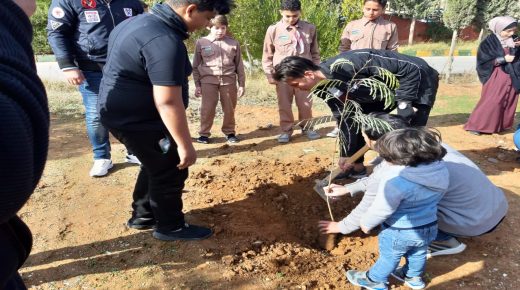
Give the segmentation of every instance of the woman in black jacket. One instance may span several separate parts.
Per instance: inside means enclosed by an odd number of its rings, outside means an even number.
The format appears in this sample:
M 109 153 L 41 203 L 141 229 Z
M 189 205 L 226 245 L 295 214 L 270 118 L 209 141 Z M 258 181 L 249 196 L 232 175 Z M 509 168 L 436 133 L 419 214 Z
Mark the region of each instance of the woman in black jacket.
M 16 215 L 29 198 L 41 177 L 47 156 L 49 120 L 46 94 L 43 85 L 37 75 L 31 43 L 32 37 L 32 26 L 27 16 L 33 14 L 35 7 L 35 0 L 2 0 L 0 4 L 0 59 L 0 160 L 2 164 L 0 168 L 0 289 L 25 289 L 23 282 L 17 272 L 29 255 L 32 244 L 31 233 L 27 227 Z
M 514 41 L 513 36 L 517 29 L 518 22 L 513 18 L 508 16 L 494 17 L 489 23 L 489 29 L 494 33 L 490 35 L 480 44 L 477 56 L 477 72 L 480 80 L 483 85 L 481 98 L 469 118 L 468 122 L 465 124 L 464 129 L 475 135 L 496 133 L 504 131 L 512 127 L 520 90 L 520 51 L 516 48 L 520 45 L 520 41 Z

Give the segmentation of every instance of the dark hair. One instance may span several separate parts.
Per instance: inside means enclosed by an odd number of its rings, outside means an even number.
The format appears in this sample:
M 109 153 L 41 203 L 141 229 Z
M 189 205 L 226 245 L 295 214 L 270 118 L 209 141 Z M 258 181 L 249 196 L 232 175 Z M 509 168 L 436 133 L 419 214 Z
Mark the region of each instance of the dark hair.
M 376 2 L 382 6 L 384 8 L 385 8 L 387 4 L 387 0 L 365 0 L 364 3 L 371 2 Z
M 275 66 L 273 75 L 273 79 L 277 81 L 285 81 L 289 78 L 300 78 L 304 76 L 305 71 L 317 71 L 321 68 L 310 60 L 302 57 L 296 56 L 289 56 L 285 58 L 279 63 Z
M 219 25 L 228 26 L 228 20 L 226 16 L 224 15 L 217 15 L 210 21 L 210 25 L 212 26 Z
M 518 24 L 517 22 L 513 22 L 507 26 L 503 29 L 503 31 L 506 30 L 510 29 L 515 28 L 519 25 Z
M 410 127 L 409 123 L 404 117 L 397 115 L 390 114 L 382 112 L 370 112 L 368 116 L 379 119 L 388 123 L 392 128 L 392 130 L 402 129 Z M 387 131 L 381 129 L 369 127 L 363 127 L 363 131 L 367 136 L 371 140 L 375 141 L 382 137 Z
M 234 0 L 167 0 L 166 2 L 173 7 L 179 7 L 193 4 L 197 5 L 197 11 L 214 11 L 220 14 L 224 15 L 229 13 L 234 6 Z
M 375 144 L 374 148 L 384 160 L 396 165 L 402 165 L 414 167 L 421 164 L 428 164 L 442 159 L 446 153 L 446 149 L 441 146 L 441 137 L 439 132 L 424 127 L 418 128 L 411 128 L 400 129 L 389 132 L 383 135 Z
M 281 0 L 280 10 L 293 11 L 300 11 L 301 9 L 301 2 L 298 0 Z

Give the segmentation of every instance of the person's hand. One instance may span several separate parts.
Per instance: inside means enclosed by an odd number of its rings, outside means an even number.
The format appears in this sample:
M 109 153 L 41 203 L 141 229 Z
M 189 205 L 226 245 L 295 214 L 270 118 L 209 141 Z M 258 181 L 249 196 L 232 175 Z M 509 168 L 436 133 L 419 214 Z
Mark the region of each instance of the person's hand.
M 344 171 L 346 171 L 351 169 L 355 166 L 351 163 L 347 163 L 348 159 L 347 157 L 340 157 L 338 162 L 338 166 Z
M 238 96 L 239 98 L 243 96 L 245 92 L 245 88 L 243 87 L 239 87 L 238 90 Z
M 505 57 L 504 57 L 506 61 L 506 62 L 510 63 L 513 62 L 514 58 L 515 60 L 515 56 L 513 55 L 505 55 Z
M 275 79 L 271 77 L 273 76 L 269 76 L 267 77 L 268 83 L 273 85 L 277 84 L 276 80 L 273 80 Z
M 84 82 L 85 78 L 82 72 L 78 69 L 70 69 L 63 71 L 63 72 L 69 84 L 74 85 L 80 85 Z
M 337 197 L 345 195 L 349 193 L 349 191 L 344 186 L 336 184 L 330 184 L 330 186 L 327 186 L 323 187 L 323 189 L 325 193 L 328 197 Z
M 340 233 L 339 224 L 338 222 L 326 221 L 322 220 L 318 222 L 318 224 L 319 230 L 321 234 L 325 234 Z
M 364 226 L 362 224 L 360 227 L 362 231 L 366 234 L 369 234 L 370 232 L 370 230 Z
M 202 96 L 202 92 L 200 87 L 196 87 L 195 91 L 195 95 L 196 97 L 200 97 Z
M 180 163 L 176 166 L 180 169 L 185 169 L 194 164 L 197 158 L 195 149 L 192 144 L 191 142 L 184 146 L 178 146 L 177 150 L 180 158 Z

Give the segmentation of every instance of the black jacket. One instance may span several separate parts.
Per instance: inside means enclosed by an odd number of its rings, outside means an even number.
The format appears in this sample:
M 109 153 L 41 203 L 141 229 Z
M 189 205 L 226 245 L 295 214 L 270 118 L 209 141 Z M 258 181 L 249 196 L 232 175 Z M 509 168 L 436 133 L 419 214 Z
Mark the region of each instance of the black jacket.
M 438 72 L 427 64 L 423 59 L 394 52 L 385 50 L 362 49 L 358 50 L 347 51 L 327 60 L 320 65 L 322 70 L 329 79 L 337 79 L 348 83 L 353 78 L 359 79 L 377 75 L 376 67 L 384 68 L 396 75 L 401 86 L 395 90 L 395 98 L 398 103 L 402 101 L 408 102 L 414 104 L 426 105 L 432 107 L 435 101 L 439 81 Z M 377 102 L 367 95 L 367 89 L 360 88 L 357 92 L 351 93 L 355 100 L 361 102 Z M 348 59 L 353 65 L 344 65 L 341 70 L 334 72 L 330 72 L 330 65 L 340 58 Z
M 514 51 L 510 51 L 516 56 L 514 61 L 511 63 L 507 63 L 504 58 L 505 54 L 504 50 L 498 38 L 493 33 L 483 40 L 479 47 L 477 55 L 477 73 L 482 84 L 485 84 L 489 79 L 496 65 L 499 65 L 501 69 L 511 77 L 513 85 L 517 92 L 520 92 L 520 49 L 515 48 Z
M 109 35 L 116 25 L 130 17 L 143 13 L 143 7 L 139 0 L 52 0 L 48 13 L 48 20 L 47 31 L 49 43 L 54 53 L 60 68 L 78 67 L 83 70 L 101 71 L 100 65 L 104 64 L 106 59 Z
M 49 126 L 49 118 L 46 93 L 42 83 L 37 75 L 31 43 L 32 39 L 32 27 L 27 15 L 12 1 L 0 1 L 0 59 L 0 219 L 0 289 L 7 287 L 13 288 L 13 284 L 7 284 L 28 256 L 30 251 L 32 241 L 30 231 L 16 215 L 29 198 L 36 186 L 43 172 L 48 148 Z

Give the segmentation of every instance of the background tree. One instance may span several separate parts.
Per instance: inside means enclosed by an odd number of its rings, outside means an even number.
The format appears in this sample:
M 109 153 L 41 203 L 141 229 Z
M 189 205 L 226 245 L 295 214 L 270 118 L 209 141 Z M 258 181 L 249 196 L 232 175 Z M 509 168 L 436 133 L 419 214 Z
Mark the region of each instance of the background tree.
M 469 25 L 474 19 L 476 15 L 476 0 L 447 0 L 445 10 L 443 16 L 443 20 L 446 26 L 453 31 L 452 38 L 448 60 L 448 66 L 446 76 L 446 82 L 449 82 L 452 70 L 453 56 L 457 40 L 458 34 L 458 30 L 463 28 Z
M 406 17 L 411 17 L 411 21 L 408 41 L 408 45 L 412 45 L 415 29 L 415 24 L 417 19 L 424 19 L 434 11 L 439 5 L 438 0 L 430 1 L 432 0 L 392 0 L 391 4 L 391 8 L 399 15 Z
M 353 20 L 359 19 L 363 16 L 363 12 L 364 0 L 344 0 L 341 4 L 342 18 L 341 18 L 343 26 L 347 23 Z
M 485 31 L 487 31 L 487 25 L 490 20 L 496 16 L 507 15 L 509 5 L 510 6 L 514 6 L 513 2 L 506 0 L 477 0 L 477 13 L 475 19 L 475 25 L 480 28 L 480 32 L 478 40 L 480 42 L 483 38 Z

